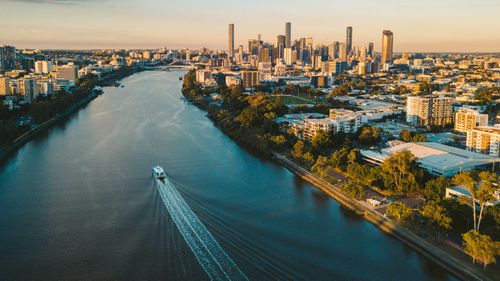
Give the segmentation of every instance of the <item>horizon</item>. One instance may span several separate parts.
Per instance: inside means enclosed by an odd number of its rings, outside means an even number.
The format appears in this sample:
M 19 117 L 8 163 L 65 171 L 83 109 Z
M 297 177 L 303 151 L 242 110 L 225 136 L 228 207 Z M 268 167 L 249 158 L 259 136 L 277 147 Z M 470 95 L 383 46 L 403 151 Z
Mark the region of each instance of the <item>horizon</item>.
M 176 0 L 166 3 L 159 0 L 131 1 L 105 0 L 101 1 L 65 0 L 6 0 L 0 4 L 4 10 L 11 11 L 0 19 L 0 27 L 5 31 L 1 44 L 12 45 L 22 49 L 83 50 L 116 49 L 154 49 L 164 47 L 175 49 L 185 48 L 194 49 L 206 48 L 226 50 L 227 24 L 235 23 L 235 46 L 246 45 L 248 40 L 256 38 L 259 32 L 265 42 L 273 42 L 276 35 L 284 34 L 286 22 L 292 22 L 292 40 L 312 36 L 315 44 L 328 44 L 334 41 L 344 42 L 347 25 L 353 27 L 353 46 L 366 46 L 370 41 L 374 43 L 376 52 L 380 52 L 382 31 L 388 29 L 394 31 L 394 48 L 396 53 L 408 52 L 431 53 L 500 53 L 500 35 L 495 31 L 500 22 L 495 12 L 500 8 L 500 3 L 492 0 L 484 0 L 479 3 L 472 3 L 466 0 L 422 1 L 414 3 L 392 0 L 373 2 L 366 0 L 359 0 L 354 3 L 335 3 L 324 0 L 313 0 L 309 6 L 315 8 L 307 14 L 298 0 L 267 3 L 261 0 L 250 4 L 225 0 L 211 3 L 195 0 L 186 3 Z M 36 9 L 36 13 L 26 13 L 26 8 Z M 286 4 L 286 14 L 282 9 Z M 465 16 L 468 21 L 461 21 Z

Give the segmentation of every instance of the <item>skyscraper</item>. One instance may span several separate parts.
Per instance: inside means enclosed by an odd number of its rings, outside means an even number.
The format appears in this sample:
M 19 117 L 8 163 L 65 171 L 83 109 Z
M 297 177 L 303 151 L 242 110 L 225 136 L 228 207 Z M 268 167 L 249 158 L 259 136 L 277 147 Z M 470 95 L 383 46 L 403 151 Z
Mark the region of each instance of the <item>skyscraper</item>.
M 284 35 L 278 35 L 276 38 L 275 46 L 278 50 L 278 58 L 282 58 L 284 57 L 284 53 L 285 43 L 286 39 Z
M 368 48 L 368 54 L 372 59 L 374 56 L 374 44 L 371 42 L 370 41 Z
M 382 62 L 385 63 L 392 63 L 393 53 L 393 32 L 389 30 L 385 30 L 383 31 L 382 44 Z
M 234 24 L 229 24 L 228 29 L 228 54 L 229 58 L 233 58 L 234 56 Z
M 258 40 L 254 39 L 250 39 L 248 42 L 248 52 L 253 55 L 258 55 L 258 51 L 260 44 L 260 42 Z
M 346 61 L 347 59 L 346 44 L 342 43 L 339 43 L 339 47 L 338 54 L 340 60 L 342 61 Z
M 351 26 L 348 26 L 346 32 L 346 51 L 348 55 L 351 52 L 352 48 L 352 31 L 353 31 Z
M 289 22 L 286 23 L 285 40 L 285 48 L 291 48 L 291 23 Z

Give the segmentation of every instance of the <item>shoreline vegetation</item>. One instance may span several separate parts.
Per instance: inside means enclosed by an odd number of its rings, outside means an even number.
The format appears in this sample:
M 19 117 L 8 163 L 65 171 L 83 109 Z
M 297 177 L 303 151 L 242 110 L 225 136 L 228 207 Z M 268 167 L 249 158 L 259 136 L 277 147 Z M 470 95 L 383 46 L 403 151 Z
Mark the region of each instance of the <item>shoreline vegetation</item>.
M 494 280 L 500 271 L 495 262 L 499 247 L 500 224 L 498 208 L 490 207 L 484 208 L 482 229 L 480 234 L 476 223 L 477 217 L 471 213 L 470 203 L 465 200 L 452 200 L 443 198 L 445 189 L 452 184 L 468 184 L 473 194 L 490 194 L 484 191 L 491 191 L 491 184 L 499 179 L 494 173 L 462 173 L 450 180 L 443 177 L 437 178 L 427 173 L 418 166 L 415 157 L 409 152 L 396 153 L 379 167 L 364 163 L 359 154 L 359 148 L 370 146 L 381 141 L 381 132 L 375 127 L 363 127 L 355 134 L 338 133 L 333 135 L 319 133 L 309 143 L 283 131 L 274 120 L 278 117 L 293 110 L 286 107 L 279 96 L 261 92 L 249 95 L 245 94 L 243 88 L 236 86 L 229 88 L 222 84 L 216 89 L 204 89 L 197 83 L 195 70 L 190 70 L 183 79 L 182 94 L 186 99 L 207 112 L 207 116 L 226 134 L 241 145 L 269 156 L 295 174 L 309 182 L 343 205 L 354 211 L 386 233 L 393 236 L 444 268 L 461 280 Z M 389 203 L 382 208 L 373 208 L 364 201 L 374 194 L 384 197 L 397 198 L 395 202 Z M 325 112 L 325 105 L 298 108 L 310 112 Z M 413 208 L 404 203 L 413 201 L 424 201 Z M 483 196 L 480 202 L 484 203 L 488 196 Z M 408 138 L 405 134 L 402 139 Z
M 0 107 L 0 142 L 0 166 L 14 153 L 21 147 L 35 137 L 71 115 L 100 95 L 103 91 L 96 88 L 106 86 L 117 86 L 119 80 L 143 70 L 139 68 L 131 68 L 127 67 L 109 73 L 100 78 L 94 75 L 88 76 L 83 78 L 78 81 L 77 86 L 71 93 L 63 92 L 57 93 L 50 97 L 42 97 L 33 103 L 20 110 L 20 112 L 8 112 L 6 108 Z M 20 114 L 30 115 L 35 124 L 31 126 L 17 126 L 15 119 Z

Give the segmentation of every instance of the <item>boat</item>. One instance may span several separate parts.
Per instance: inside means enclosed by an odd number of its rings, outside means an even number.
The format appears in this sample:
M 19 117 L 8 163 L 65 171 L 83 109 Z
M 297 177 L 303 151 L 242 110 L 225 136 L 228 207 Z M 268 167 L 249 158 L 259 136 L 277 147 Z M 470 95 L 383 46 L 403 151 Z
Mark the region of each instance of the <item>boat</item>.
M 179 80 L 182 81 L 184 79 L 181 77 L 179 77 Z
M 157 166 L 152 168 L 152 173 L 153 177 L 157 180 L 159 180 L 163 182 L 166 178 L 166 174 L 163 168 L 159 166 Z

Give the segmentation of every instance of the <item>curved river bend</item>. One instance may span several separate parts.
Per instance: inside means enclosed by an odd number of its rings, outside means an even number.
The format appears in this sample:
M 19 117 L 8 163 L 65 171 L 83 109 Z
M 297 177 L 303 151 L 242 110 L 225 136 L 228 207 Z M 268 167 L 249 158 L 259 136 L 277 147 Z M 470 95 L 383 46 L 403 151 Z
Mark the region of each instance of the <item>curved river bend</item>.
M 0 170 L 0 280 L 207 280 L 208 276 L 198 262 L 169 215 L 150 175 L 150 168 L 158 163 L 172 176 L 178 190 L 189 206 L 239 268 L 252 280 L 454 280 L 445 271 L 338 204 L 281 166 L 246 151 L 226 136 L 207 119 L 204 112 L 180 99 L 181 72 L 141 72 L 123 80 L 124 88 L 106 88 L 105 93 L 60 125 L 22 147 Z

